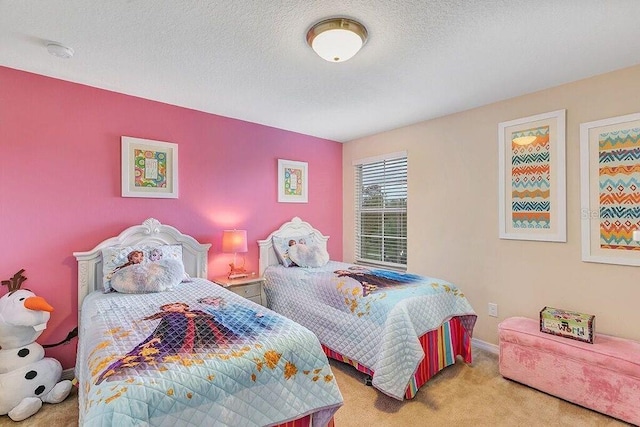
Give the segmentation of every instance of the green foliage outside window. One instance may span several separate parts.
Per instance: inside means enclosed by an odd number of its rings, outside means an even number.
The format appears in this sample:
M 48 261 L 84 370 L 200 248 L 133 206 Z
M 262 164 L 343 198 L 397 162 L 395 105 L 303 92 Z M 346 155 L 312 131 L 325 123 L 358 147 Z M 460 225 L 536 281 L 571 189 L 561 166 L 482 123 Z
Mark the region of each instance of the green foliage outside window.
M 358 217 L 356 221 L 358 230 L 356 230 L 358 241 L 357 247 L 358 253 L 357 258 L 364 261 L 396 264 L 406 266 L 407 256 L 407 202 L 406 179 L 406 157 L 399 166 L 397 159 L 389 168 L 391 172 L 385 170 L 386 164 L 375 164 L 367 171 L 367 165 L 359 166 L 356 172 L 359 186 L 356 190 L 359 202 L 356 208 Z

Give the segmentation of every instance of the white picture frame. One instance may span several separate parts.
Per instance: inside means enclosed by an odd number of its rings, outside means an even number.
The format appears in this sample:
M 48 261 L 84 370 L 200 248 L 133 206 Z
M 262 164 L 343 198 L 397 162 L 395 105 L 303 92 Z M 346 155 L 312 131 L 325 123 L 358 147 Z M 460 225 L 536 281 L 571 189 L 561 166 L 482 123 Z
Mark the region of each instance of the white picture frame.
M 278 159 L 278 202 L 285 203 L 308 203 L 308 163 L 300 161 Z
M 640 150 L 640 113 L 626 115 L 582 123 L 580 127 L 581 214 L 582 261 L 600 263 L 636 266 L 640 266 L 640 242 L 633 240 L 633 232 L 640 229 Z
M 554 111 L 499 123 L 498 130 L 499 158 L 499 238 L 504 239 L 562 242 L 567 242 L 566 210 L 566 109 Z
M 122 136 L 121 141 L 121 197 L 160 198 L 178 198 L 178 145 L 174 143 Z

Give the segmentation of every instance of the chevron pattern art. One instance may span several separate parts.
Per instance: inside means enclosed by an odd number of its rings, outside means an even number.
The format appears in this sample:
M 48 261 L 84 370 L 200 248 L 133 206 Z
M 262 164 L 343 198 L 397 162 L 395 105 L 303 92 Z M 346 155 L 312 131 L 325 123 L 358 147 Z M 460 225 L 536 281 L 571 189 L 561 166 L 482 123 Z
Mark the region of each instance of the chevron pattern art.
M 512 142 L 511 147 L 512 152 L 511 161 L 512 207 L 512 227 L 523 229 L 549 229 L 551 216 L 550 189 L 551 180 L 550 175 L 550 156 L 549 125 L 535 128 L 513 132 L 511 136 L 511 140 L 522 137 L 529 136 L 536 137 L 534 141 L 525 145 L 520 145 Z
M 640 127 L 602 133 L 598 137 L 599 192 L 600 249 L 635 250 L 640 250 L 640 246 L 632 240 L 633 231 L 640 228 Z

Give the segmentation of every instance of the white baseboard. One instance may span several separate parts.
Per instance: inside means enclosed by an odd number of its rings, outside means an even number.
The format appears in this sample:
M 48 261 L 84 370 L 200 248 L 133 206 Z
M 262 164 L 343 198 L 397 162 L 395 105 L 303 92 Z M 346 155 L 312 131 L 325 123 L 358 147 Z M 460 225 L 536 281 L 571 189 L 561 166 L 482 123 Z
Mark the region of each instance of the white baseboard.
M 71 369 L 66 369 L 62 371 L 61 380 L 73 380 L 75 377 L 75 372 L 73 368 L 69 368 Z
M 493 344 L 473 338 L 472 339 L 472 347 L 476 347 L 477 348 L 494 354 L 497 355 L 499 354 L 499 348 L 497 345 Z

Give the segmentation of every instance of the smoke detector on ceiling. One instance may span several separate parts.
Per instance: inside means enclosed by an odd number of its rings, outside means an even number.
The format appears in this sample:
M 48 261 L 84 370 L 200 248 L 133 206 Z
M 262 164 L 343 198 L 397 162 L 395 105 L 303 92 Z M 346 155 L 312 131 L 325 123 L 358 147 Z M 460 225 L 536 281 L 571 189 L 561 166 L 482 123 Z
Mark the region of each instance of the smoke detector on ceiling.
M 67 59 L 73 57 L 74 53 L 73 49 L 56 42 L 46 42 L 46 46 L 49 53 L 54 56 Z

